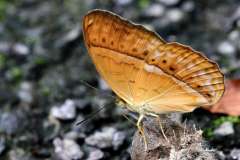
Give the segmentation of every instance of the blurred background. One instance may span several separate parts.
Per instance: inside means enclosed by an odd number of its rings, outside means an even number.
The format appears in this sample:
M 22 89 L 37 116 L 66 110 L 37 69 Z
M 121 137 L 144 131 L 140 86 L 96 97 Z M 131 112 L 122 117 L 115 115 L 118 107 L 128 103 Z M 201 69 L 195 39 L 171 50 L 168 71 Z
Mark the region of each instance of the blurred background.
M 154 30 L 162 36 L 168 42 L 176 41 L 191 46 L 195 49 L 204 53 L 211 59 L 217 61 L 227 79 L 237 79 L 240 75 L 240 53 L 240 0 L 234 0 L 117 0 L 40 0 L 0 0 L 0 139 L 0 159 L 13 160 L 36 160 L 40 159 L 69 160 L 87 159 L 92 160 L 110 159 L 115 160 L 126 160 L 130 159 L 129 151 L 133 134 L 137 128 L 122 116 L 122 110 L 115 106 L 114 98 L 107 95 L 112 95 L 111 91 L 99 77 L 88 55 L 83 42 L 82 29 L 82 17 L 90 10 L 96 8 L 109 10 L 135 22 L 140 23 Z M 202 109 L 197 109 L 196 111 L 180 116 L 183 122 L 186 118 L 188 123 L 204 131 L 204 136 L 208 141 L 210 148 L 216 148 L 219 159 L 240 159 L 240 117 L 223 114 L 211 113 Z M 98 110 L 102 105 L 107 107 L 90 119 L 88 115 Z M 75 123 L 85 119 L 89 120 L 79 126 Z M 84 81 L 97 89 L 90 88 Z

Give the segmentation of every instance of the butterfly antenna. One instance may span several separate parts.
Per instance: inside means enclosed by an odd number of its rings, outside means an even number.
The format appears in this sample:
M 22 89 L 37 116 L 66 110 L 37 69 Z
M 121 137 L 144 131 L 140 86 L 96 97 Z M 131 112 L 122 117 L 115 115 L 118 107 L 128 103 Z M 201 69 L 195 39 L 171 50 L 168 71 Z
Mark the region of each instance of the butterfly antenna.
M 86 86 L 96 91 L 96 92 L 100 92 L 100 89 L 97 88 L 93 86 L 86 81 L 82 80 L 79 81 L 82 83 Z M 115 99 L 115 97 L 109 94 L 105 93 L 101 93 L 101 94 L 105 94 L 105 95 L 114 99 Z
M 88 115 L 85 119 L 81 121 L 76 123 L 76 125 L 81 125 L 82 124 L 88 120 L 92 119 L 93 117 L 105 108 L 108 106 L 103 105 L 105 106 L 102 106 L 96 111 Z

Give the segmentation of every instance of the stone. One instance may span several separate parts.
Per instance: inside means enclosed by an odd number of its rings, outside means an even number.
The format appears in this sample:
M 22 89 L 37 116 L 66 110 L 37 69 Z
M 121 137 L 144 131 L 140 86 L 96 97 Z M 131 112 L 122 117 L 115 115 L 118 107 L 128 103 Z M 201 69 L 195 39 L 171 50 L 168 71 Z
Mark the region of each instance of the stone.
M 127 5 L 131 3 L 133 0 L 117 0 L 115 1 L 117 5 L 121 5 L 124 6 L 122 5 Z
M 233 125 L 231 122 L 225 121 L 227 122 L 222 123 L 219 127 L 215 129 L 213 133 L 214 133 L 215 136 L 226 136 L 234 134 L 234 130 Z
M 226 159 L 226 155 L 221 151 L 216 151 L 216 155 L 219 160 L 225 160 Z
M 93 146 L 95 146 L 102 149 L 103 148 L 108 148 L 113 146 L 113 138 L 114 134 L 116 131 L 116 129 L 111 127 L 105 127 L 101 130 L 103 131 L 96 131 L 96 132 L 85 139 L 86 144 Z
M 8 154 L 8 159 L 11 160 L 30 160 L 30 156 L 22 149 L 20 148 L 16 148 L 14 149 L 9 151 Z
M 21 56 L 27 55 L 31 52 L 30 51 L 28 47 L 24 44 L 20 43 L 16 43 L 15 46 L 14 44 L 12 49 L 13 51 L 16 55 L 23 55 Z
M 91 150 L 87 159 L 88 160 L 99 160 L 103 158 L 104 157 L 104 153 L 100 150 L 95 148 Z
M 165 11 L 165 7 L 163 5 L 159 4 L 153 4 L 151 5 L 145 9 L 144 14 L 145 15 L 151 17 L 158 17 L 163 16 L 163 15 Z
M 76 116 L 76 106 L 73 100 L 68 99 L 60 106 L 56 106 L 52 107 L 50 112 L 51 116 L 52 116 L 59 119 L 64 120 L 70 120 L 75 118 Z
M 195 3 L 192 1 L 187 1 L 183 3 L 181 7 L 183 11 L 188 12 L 190 12 L 194 10 L 195 8 Z
M 125 132 L 121 131 L 118 131 L 114 133 L 112 142 L 113 146 L 114 151 L 115 150 L 118 150 L 121 145 L 123 144 L 125 139 L 126 139 L 126 135 Z
M 224 55 L 229 55 L 230 56 L 234 54 L 235 54 L 236 50 L 235 46 L 230 42 L 228 41 L 224 41 L 222 42 L 218 45 L 217 50 L 218 52 Z
M 171 9 L 166 12 L 166 17 L 169 21 L 169 22 L 173 23 L 177 23 L 183 20 L 184 18 L 184 12 L 179 9 L 175 8 L 173 9 Z
M 240 149 L 233 149 L 232 151 L 231 149 L 230 155 L 232 159 L 236 160 L 240 160 Z
M 67 132 L 64 136 L 64 138 L 69 139 L 76 140 L 80 138 L 85 138 L 86 136 L 84 133 L 80 133 L 76 131 L 71 131 Z
M 81 159 L 84 155 L 83 151 L 81 150 L 79 145 L 74 141 L 69 139 L 63 139 L 57 138 L 53 140 L 54 150 L 56 159 L 63 160 L 74 160 Z
M 33 87 L 32 83 L 28 82 L 24 81 L 26 82 L 22 82 L 20 85 L 20 88 L 17 94 L 18 94 L 18 96 L 21 100 L 23 102 L 30 104 L 32 104 L 34 100 L 33 91 Z
M 5 133 L 9 135 L 15 134 L 16 133 L 21 129 L 22 129 L 23 126 L 20 121 L 21 121 L 21 120 L 17 113 L 15 112 L 5 112 L 0 115 L 0 131 Z

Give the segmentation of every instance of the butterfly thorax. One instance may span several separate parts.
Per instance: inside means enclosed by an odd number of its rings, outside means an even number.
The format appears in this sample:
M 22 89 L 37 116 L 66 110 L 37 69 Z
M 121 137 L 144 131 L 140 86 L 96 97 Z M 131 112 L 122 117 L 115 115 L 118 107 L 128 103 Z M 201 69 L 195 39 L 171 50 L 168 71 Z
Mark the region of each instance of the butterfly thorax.
M 147 109 L 149 106 L 149 104 L 145 103 L 147 104 L 142 104 L 138 105 L 130 104 L 126 102 L 122 99 L 118 97 L 116 99 L 116 104 L 121 107 L 124 108 L 126 108 L 130 110 L 131 111 L 136 112 L 140 114 L 144 114 L 142 115 L 148 114 L 148 112 L 150 113 Z

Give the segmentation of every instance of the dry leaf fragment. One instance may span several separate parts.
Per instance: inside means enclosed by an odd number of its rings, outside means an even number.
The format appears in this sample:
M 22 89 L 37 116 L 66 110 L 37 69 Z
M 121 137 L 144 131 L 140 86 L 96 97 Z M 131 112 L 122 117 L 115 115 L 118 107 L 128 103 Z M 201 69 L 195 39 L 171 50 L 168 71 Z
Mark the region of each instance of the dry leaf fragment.
M 212 107 L 208 110 L 213 113 L 222 113 L 230 115 L 236 116 L 240 115 L 240 79 L 235 79 L 237 80 L 228 80 L 226 83 L 226 87 L 225 92 L 223 96 L 219 102 Z

